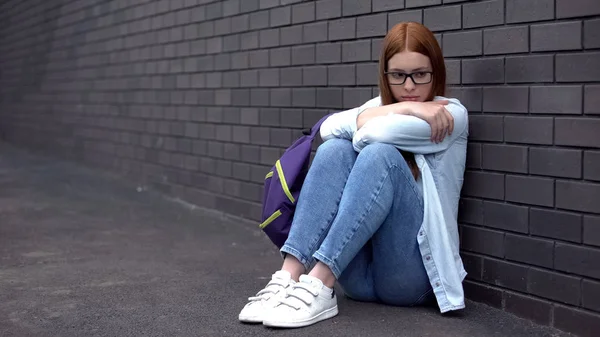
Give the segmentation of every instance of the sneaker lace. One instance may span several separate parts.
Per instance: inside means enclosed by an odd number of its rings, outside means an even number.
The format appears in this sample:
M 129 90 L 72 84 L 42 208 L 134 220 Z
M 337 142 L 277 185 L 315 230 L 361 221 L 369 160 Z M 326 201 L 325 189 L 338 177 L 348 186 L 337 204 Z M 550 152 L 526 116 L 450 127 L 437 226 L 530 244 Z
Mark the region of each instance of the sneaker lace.
M 267 285 L 264 289 L 260 290 L 256 295 L 248 298 L 249 301 L 254 301 L 267 300 L 272 296 L 285 289 L 287 284 L 284 280 L 276 279 L 272 279 Z
M 288 292 L 286 297 L 279 300 L 280 303 L 288 306 L 296 310 L 300 310 L 302 306 L 302 303 L 307 306 L 313 302 L 314 298 L 318 296 L 319 291 L 315 290 L 310 284 L 302 283 L 298 283 L 293 285 L 291 291 Z

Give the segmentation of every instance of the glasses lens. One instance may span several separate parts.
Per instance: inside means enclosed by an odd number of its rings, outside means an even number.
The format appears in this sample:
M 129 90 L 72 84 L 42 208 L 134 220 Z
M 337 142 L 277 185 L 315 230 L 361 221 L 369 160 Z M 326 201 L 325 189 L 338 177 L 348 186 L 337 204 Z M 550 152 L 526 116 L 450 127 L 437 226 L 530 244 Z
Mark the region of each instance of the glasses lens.
M 430 82 L 431 80 L 431 75 L 433 74 L 426 72 L 416 72 L 418 73 L 414 73 L 412 77 L 414 80 L 416 84 L 425 84 Z
M 401 73 L 393 72 L 392 73 L 388 73 L 388 78 L 390 83 L 393 84 L 403 84 L 406 79 L 406 75 Z

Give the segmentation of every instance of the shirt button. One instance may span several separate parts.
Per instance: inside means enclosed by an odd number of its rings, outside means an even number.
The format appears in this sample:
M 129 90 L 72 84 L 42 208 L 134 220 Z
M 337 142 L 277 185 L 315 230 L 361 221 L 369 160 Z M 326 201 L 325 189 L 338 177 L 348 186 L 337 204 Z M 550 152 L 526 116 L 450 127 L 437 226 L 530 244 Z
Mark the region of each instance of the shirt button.
M 441 286 L 440 285 L 439 282 L 436 282 L 435 285 L 437 287 Z
M 423 231 L 420 231 L 419 235 L 422 236 L 423 236 Z
M 428 261 L 432 258 L 430 256 L 426 256 L 426 260 Z

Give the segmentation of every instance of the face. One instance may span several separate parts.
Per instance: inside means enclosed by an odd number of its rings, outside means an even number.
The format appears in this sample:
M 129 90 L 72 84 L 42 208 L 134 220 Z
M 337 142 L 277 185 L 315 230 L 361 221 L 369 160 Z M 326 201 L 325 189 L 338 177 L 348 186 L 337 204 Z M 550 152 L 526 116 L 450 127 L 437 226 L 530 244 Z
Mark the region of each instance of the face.
M 387 79 L 390 84 L 390 88 L 394 97 L 398 102 L 407 101 L 414 101 L 423 102 L 427 100 L 432 89 L 432 82 L 431 77 L 434 75 L 426 73 L 433 71 L 429 57 L 416 52 L 404 51 L 396 54 L 388 60 L 387 69 L 388 72 L 393 72 L 393 74 L 387 74 Z M 410 78 L 401 74 L 413 74 L 414 81 Z M 400 83 L 404 80 L 404 76 L 406 79 L 403 84 L 393 84 Z M 418 83 L 430 82 L 425 84 L 418 84 Z

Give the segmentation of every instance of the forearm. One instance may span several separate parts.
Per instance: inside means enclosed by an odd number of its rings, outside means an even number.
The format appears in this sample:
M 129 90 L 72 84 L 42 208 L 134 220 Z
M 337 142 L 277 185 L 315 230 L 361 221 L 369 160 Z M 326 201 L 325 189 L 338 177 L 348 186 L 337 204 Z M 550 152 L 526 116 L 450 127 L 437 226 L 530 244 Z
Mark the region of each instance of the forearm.
M 368 121 L 374 118 L 387 115 L 391 113 L 398 114 L 407 115 L 411 114 L 407 104 L 401 102 L 383 106 L 375 107 L 367 109 L 361 113 L 357 117 L 357 130 L 361 129 Z

